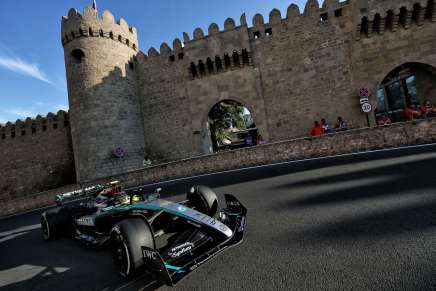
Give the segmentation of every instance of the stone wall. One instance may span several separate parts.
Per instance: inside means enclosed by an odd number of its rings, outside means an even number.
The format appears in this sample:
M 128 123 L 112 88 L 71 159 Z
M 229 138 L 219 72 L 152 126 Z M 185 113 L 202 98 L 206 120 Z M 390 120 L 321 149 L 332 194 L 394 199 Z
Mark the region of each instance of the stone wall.
M 81 15 L 72 8 L 67 17 L 62 18 L 62 40 L 64 47 L 67 76 L 71 125 L 71 129 L 78 181 L 84 182 L 89 181 L 110 175 L 119 174 L 140 167 L 144 158 L 144 140 L 142 115 L 137 90 L 137 77 L 135 67 L 135 58 L 138 44 L 136 29 L 129 27 L 124 18 L 116 22 L 113 15 L 107 11 L 103 13 L 102 18 L 98 18 L 93 8 L 87 7 Z M 113 153 L 119 148 L 123 158 L 119 158 Z
M 223 29 L 213 22 L 206 33 L 200 28 L 195 29 L 192 38 L 185 32 L 183 43 L 178 39 L 174 40 L 172 49 L 164 42 L 159 52 L 153 48 L 138 55 L 139 79 L 139 91 L 144 119 L 145 147 L 153 159 L 161 161 L 170 161 L 209 153 L 210 134 L 207 124 L 209 111 L 217 102 L 228 99 L 238 101 L 250 110 L 263 138 L 271 142 L 304 136 L 312 126 L 314 121 L 324 118 L 333 123 L 340 115 L 356 128 L 367 126 L 367 116 L 361 112 L 358 94 L 359 88 L 368 87 L 373 93 L 370 99 L 373 106 L 377 106 L 376 92 L 381 83 L 390 72 L 399 66 L 410 63 L 436 67 L 436 33 L 436 11 L 432 1 L 412 0 L 383 0 L 378 1 L 352 0 L 347 1 L 325 0 L 321 9 L 317 0 L 308 0 L 303 11 L 291 4 L 285 14 L 274 8 L 267 19 L 257 13 L 249 24 L 243 14 L 238 24 L 231 17 L 225 21 Z M 434 100 L 434 73 L 427 70 L 424 75 L 416 72 L 420 99 L 426 98 Z M 248 64 L 232 58 L 234 53 L 240 55 L 246 49 L 250 59 Z M 218 69 L 217 58 L 223 62 L 226 55 L 230 58 L 229 68 Z M 374 114 L 370 114 L 370 124 L 375 125 Z M 192 67 L 196 69 L 197 76 L 193 76 Z M 199 73 L 201 66 L 205 73 Z
M 379 127 L 358 129 L 314 138 L 303 138 L 285 141 L 231 151 L 159 165 L 144 170 L 136 171 L 110 178 L 123 181 L 124 185 L 131 186 L 152 183 L 173 179 L 247 167 L 273 163 L 350 153 L 412 145 L 432 143 L 436 142 L 436 119 L 431 119 L 418 122 L 400 123 Z
M 29 194 L 57 188 L 64 185 L 75 183 L 75 177 L 74 160 L 72 147 L 68 114 L 62 111 L 56 115 L 50 114 L 46 117 L 39 116 L 35 119 L 28 119 L 24 122 L 20 121 L 14 124 L 9 123 L 5 126 L 0 128 L 0 199 L 15 199 Z
M 90 185 L 115 180 L 121 180 L 124 186 L 129 187 L 164 181 L 172 179 L 192 176 L 273 163 L 350 153 L 412 145 L 432 143 L 436 142 L 436 119 L 430 119 L 424 121 L 394 124 L 380 127 L 359 129 L 313 138 L 305 138 L 290 140 L 216 154 L 173 162 L 131 172 L 92 182 Z M 31 196 L 8 200 L 0 201 L 0 216 L 43 206 L 52 203 L 56 194 L 69 191 L 76 190 L 78 186 L 73 186 L 68 187 Z

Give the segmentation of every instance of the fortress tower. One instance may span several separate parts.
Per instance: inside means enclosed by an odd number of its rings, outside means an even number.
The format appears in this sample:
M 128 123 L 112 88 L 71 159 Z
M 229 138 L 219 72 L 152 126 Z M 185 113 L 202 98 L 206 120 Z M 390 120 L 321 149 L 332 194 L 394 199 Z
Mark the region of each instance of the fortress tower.
M 96 11 L 90 7 L 86 7 L 82 15 L 74 9 L 69 10 L 68 17 L 62 17 L 62 43 L 64 48 L 68 87 L 72 137 L 78 182 L 84 182 L 121 173 L 140 168 L 144 157 L 144 141 L 142 116 L 137 91 L 135 64 L 138 45 L 136 29 L 128 26 L 127 22 L 122 18 L 116 23 L 113 15 L 107 11 L 103 13 L 102 18 L 98 17 Z

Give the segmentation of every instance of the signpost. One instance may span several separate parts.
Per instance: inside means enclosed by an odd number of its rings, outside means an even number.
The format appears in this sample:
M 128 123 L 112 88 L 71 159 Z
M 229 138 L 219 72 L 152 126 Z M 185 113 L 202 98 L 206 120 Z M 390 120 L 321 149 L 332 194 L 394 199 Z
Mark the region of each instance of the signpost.
M 362 112 L 366 113 L 368 127 L 370 127 L 369 114 L 372 110 L 372 106 L 369 102 L 369 98 L 371 95 L 369 88 L 363 87 L 359 89 L 359 93 L 361 108 Z

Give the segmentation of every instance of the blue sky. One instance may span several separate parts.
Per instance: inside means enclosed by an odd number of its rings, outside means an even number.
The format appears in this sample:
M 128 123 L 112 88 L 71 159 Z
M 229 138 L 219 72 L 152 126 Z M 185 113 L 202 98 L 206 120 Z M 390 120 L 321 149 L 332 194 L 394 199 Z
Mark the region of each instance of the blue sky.
M 4 28 L 0 31 L 0 123 L 13 122 L 20 118 L 32 117 L 38 114 L 45 115 L 49 112 L 55 112 L 61 109 L 66 110 L 68 106 L 63 50 L 60 40 L 60 28 L 61 16 L 66 15 L 71 6 L 81 11 L 87 5 L 92 4 L 92 0 L 0 0 L 0 27 Z M 147 51 L 151 45 L 159 49 L 161 42 L 166 42 L 171 45 L 173 40 L 177 37 L 183 39 L 182 34 L 185 30 L 192 37 L 192 33 L 196 27 L 200 27 L 206 32 L 210 23 L 215 22 L 222 28 L 226 17 L 233 17 L 239 24 L 239 19 L 242 13 L 246 12 L 249 25 L 255 13 L 262 13 L 266 20 L 272 8 L 278 8 L 285 16 L 287 7 L 292 3 L 299 5 L 301 12 L 304 8 L 305 0 L 286 1 L 282 0 L 161 0 L 154 1 L 145 0 L 96 0 L 100 13 L 107 9 L 111 11 L 116 18 L 124 17 L 131 26 L 138 28 L 139 44 L 141 51 Z

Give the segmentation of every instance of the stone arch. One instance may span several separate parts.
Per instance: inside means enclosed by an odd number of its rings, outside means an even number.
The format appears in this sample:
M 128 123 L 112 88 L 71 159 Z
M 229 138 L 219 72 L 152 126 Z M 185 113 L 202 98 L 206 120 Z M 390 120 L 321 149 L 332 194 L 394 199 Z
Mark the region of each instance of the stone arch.
M 377 85 L 375 92 L 376 108 L 375 115 L 376 121 L 387 116 L 393 122 L 398 122 L 410 119 L 410 116 L 406 114 L 406 108 L 412 106 L 418 106 L 417 109 L 427 100 L 436 105 L 436 66 L 423 62 L 406 62 L 384 71 Z
M 85 57 L 85 53 L 80 49 L 75 49 L 71 51 L 70 55 L 72 59 L 75 64 L 81 64 L 83 61 Z
M 232 149 L 252 145 L 256 145 L 258 130 L 255 123 L 255 116 L 253 108 L 239 98 L 217 98 L 209 101 L 207 116 L 204 117 L 203 124 L 207 125 L 207 129 L 208 134 L 206 138 L 210 139 L 210 143 L 209 153 L 213 152 L 217 152 L 224 149 Z M 234 116 L 229 116 L 229 120 L 219 119 L 221 124 L 226 124 L 230 127 L 224 130 L 228 138 L 222 139 L 224 138 L 216 136 L 216 122 L 212 122 L 212 118 L 218 116 L 213 116 L 217 108 L 223 104 L 232 107 L 238 107 L 239 114 L 239 126 L 234 121 Z

